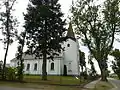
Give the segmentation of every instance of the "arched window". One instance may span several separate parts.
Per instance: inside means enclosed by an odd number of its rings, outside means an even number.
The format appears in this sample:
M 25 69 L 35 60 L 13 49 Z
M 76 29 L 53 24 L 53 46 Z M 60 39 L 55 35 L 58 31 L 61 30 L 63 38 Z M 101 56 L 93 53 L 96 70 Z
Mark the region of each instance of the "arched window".
M 51 70 L 54 70 L 54 63 L 51 63 Z
M 35 63 L 34 66 L 34 70 L 37 70 L 37 63 Z
M 30 64 L 27 64 L 27 66 L 26 70 L 29 71 L 30 68 Z

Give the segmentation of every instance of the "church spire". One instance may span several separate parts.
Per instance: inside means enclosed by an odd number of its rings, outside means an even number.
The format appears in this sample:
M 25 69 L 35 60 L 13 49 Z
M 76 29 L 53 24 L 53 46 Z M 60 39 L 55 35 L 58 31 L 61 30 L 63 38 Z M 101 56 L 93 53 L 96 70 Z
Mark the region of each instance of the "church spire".
M 75 38 L 74 31 L 73 33 L 72 23 L 70 21 L 68 30 L 67 35 L 68 37 Z

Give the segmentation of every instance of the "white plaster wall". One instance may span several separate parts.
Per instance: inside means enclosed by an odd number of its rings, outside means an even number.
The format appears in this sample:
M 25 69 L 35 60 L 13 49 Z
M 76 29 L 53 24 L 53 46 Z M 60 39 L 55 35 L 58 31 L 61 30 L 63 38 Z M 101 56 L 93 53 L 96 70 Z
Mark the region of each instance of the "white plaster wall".
M 79 75 L 78 66 L 78 59 L 79 61 L 78 57 L 79 59 L 78 53 L 79 47 L 78 46 L 78 42 L 76 42 L 70 39 L 68 39 L 67 42 L 64 43 L 65 50 L 64 53 L 64 62 L 66 66 L 67 64 L 67 74 L 70 75 Z M 72 71 L 70 72 L 68 72 L 69 68 L 69 63 L 71 63 L 71 67 Z M 70 47 L 69 47 L 66 45 L 70 44 Z
M 10 64 L 11 67 L 17 67 L 18 65 L 18 61 L 11 61 Z
M 43 60 L 41 59 L 36 59 L 32 60 L 24 60 L 23 64 L 24 62 L 24 74 L 36 74 L 41 75 L 42 73 L 42 66 Z M 61 58 L 55 58 L 53 62 L 52 60 L 47 60 L 47 74 L 50 75 L 60 75 L 61 71 L 60 72 L 61 68 L 60 69 L 61 65 Z M 11 61 L 10 65 L 11 63 L 11 66 L 16 67 L 17 67 L 17 61 Z M 51 70 L 51 63 L 54 62 L 54 70 Z M 34 70 L 34 64 L 37 63 L 37 70 Z M 25 70 L 27 69 L 27 64 L 30 64 L 30 69 L 29 70 Z
M 14 61 L 11 61 L 10 63 L 10 67 L 14 67 L 15 66 L 14 63 L 15 65 Z
M 24 73 L 27 74 L 41 74 L 42 73 L 42 69 L 41 71 L 42 68 L 41 65 L 42 67 L 42 62 L 41 64 L 42 60 L 38 59 L 33 59 L 35 60 L 24 60 Z M 28 72 L 26 69 L 27 69 L 27 64 L 30 64 L 30 68 Z M 37 63 L 37 70 L 34 70 L 34 64 Z
M 64 57 L 62 57 L 60 61 L 60 74 L 63 75 L 64 69 Z
M 79 62 L 78 64 L 79 58 L 79 51 L 78 53 L 79 47 L 78 42 L 76 42 L 70 39 L 69 38 L 67 42 L 64 42 L 63 47 L 65 47 L 65 51 L 60 54 L 60 57 L 62 58 L 55 58 L 54 61 L 48 60 L 47 61 L 47 74 L 50 75 L 58 75 L 62 74 L 63 76 L 64 69 L 64 65 L 67 65 L 67 74 L 70 75 L 79 75 L 78 66 Z M 25 56 L 24 59 L 25 57 L 24 64 L 25 65 L 24 72 L 26 74 L 42 74 L 42 63 L 43 63 L 42 59 L 34 59 L 34 57 L 32 56 Z M 17 65 L 17 60 L 14 60 L 13 62 L 12 60 L 10 65 L 16 67 Z M 50 70 L 51 68 L 51 63 L 54 62 L 54 70 Z M 26 71 L 27 66 L 28 62 L 30 65 L 30 70 L 28 71 Z M 69 68 L 69 63 L 71 63 L 71 68 L 72 72 L 68 72 Z M 34 64 L 37 63 L 37 71 L 34 70 Z M 67 44 L 70 44 L 70 47 L 67 46 Z
M 41 75 L 42 73 L 42 66 L 43 60 L 41 59 L 36 59 L 32 60 L 24 60 L 23 64 L 24 62 L 24 74 L 34 74 Z M 47 60 L 47 69 L 46 67 L 47 71 L 47 74 L 50 75 L 60 75 L 61 73 L 61 58 L 55 58 L 53 62 L 52 60 Z M 16 59 L 15 61 L 11 61 L 10 65 L 13 67 L 17 67 L 17 62 L 18 62 Z M 52 61 L 54 64 L 54 70 L 51 70 L 51 65 Z M 34 70 L 34 64 L 37 63 L 37 70 Z M 30 66 L 29 70 L 25 70 L 27 69 L 27 64 L 30 64 Z
M 55 58 L 54 61 L 50 60 L 50 62 L 48 59 L 47 64 L 47 74 L 50 75 L 60 75 L 61 71 L 59 70 L 61 70 L 60 66 L 61 68 L 60 63 L 61 65 L 60 61 L 61 63 L 61 58 Z M 51 65 L 52 61 L 54 64 L 54 70 L 51 70 Z

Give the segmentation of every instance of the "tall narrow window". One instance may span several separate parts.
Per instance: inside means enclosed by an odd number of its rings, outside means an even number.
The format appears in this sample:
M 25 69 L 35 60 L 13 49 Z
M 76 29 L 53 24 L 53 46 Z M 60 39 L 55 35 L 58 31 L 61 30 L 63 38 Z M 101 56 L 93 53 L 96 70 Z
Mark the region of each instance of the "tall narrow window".
M 72 72 L 71 66 L 71 62 L 69 62 L 68 68 L 68 72 Z
M 34 70 L 37 70 L 37 63 L 35 63 L 34 66 Z
M 26 70 L 29 71 L 30 68 L 30 64 L 27 64 L 27 66 Z
M 23 69 L 25 69 L 25 64 L 23 62 Z
M 54 70 L 54 63 L 51 63 L 51 70 Z

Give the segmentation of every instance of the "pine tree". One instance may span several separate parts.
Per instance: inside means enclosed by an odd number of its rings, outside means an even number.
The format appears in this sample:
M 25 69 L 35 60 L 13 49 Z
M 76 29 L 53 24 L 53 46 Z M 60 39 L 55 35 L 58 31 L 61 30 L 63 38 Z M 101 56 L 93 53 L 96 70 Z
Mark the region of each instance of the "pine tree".
M 62 20 L 63 14 L 60 9 L 61 5 L 58 2 L 58 0 L 30 0 L 30 4 L 28 6 L 27 10 L 27 14 L 24 15 L 25 23 L 25 25 L 24 26 L 26 31 L 27 37 L 26 37 L 28 42 L 27 43 L 29 50 L 29 54 L 35 54 L 36 58 L 41 56 L 43 57 L 42 74 L 42 78 L 43 80 L 47 80 L 46 63 L 48 61 L 46 60 L 51 58 L 53 61 L 54 56 L 59 54 L 60 53 L 62 48 L 60 43 L 65 40 L 65 37 L 63 37 L 63 33 L 67 30 L 64 27 L 65 23 L 65 19 L 64 21 Z

